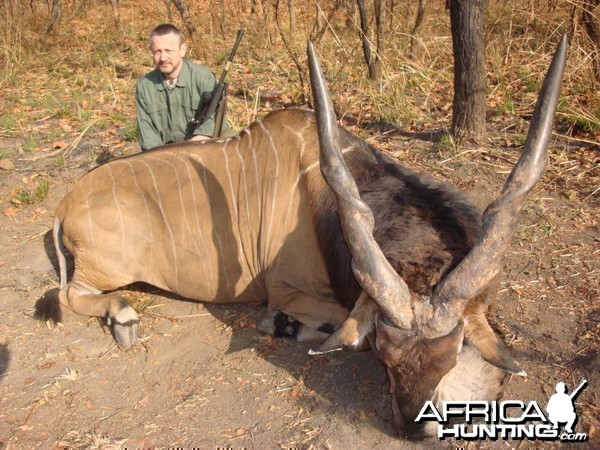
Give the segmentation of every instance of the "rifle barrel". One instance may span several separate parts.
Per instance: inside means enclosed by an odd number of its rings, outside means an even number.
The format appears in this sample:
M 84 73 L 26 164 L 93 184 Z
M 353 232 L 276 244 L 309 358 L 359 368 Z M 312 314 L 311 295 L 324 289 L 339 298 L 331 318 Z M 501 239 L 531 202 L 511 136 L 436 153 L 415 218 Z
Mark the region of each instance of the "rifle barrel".
M 202 124 L 216 111 L 221 99 L 224 89 L 226 75 L 231 66 L 232 62 L 245 31 L 244 29 L 238 29 L 236 40 L 227 60 L 225 67 L 217 84 L 213 93 L 213 96 L 208 106 L 197 110 L 195 117 L 188 125 L 186 132 L 185 140 L 189 140 L 198 126 Z
M 580 384 L 569 396 L 572 399 L 577 396 L 582 389 L 587 383 L 587 379 L 584 378 Z
M 233 47 L 229 55 L 224 69 L 221 75 L 219 83 L 220 84 L 224 83 L 225 78 L 232 64 L 233 60 L 245 31 L 244 29 L 239 29 L 237 33 L 237 37 Z

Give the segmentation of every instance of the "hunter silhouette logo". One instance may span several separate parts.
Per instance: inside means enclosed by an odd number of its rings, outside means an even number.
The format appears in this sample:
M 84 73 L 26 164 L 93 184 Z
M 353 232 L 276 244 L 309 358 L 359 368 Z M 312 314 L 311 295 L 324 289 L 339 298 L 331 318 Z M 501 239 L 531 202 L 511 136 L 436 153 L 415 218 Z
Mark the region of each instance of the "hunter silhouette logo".
M 474 440 L 496 439 L 582 441 L 587 441 L 588 437 L 586 433 L 575 433 L 574 429 L 577 419 L 574 401 L 588 383 L 584 378 L 579 385 L 572 393 L 568 394 L 566 384 L 560 381 L 556 386 L 556 393 L 551 396 L 545 408 L 546 415 L 536 401 L 507 400 L 498 402 L 474 401 L 444 401 L 438 406 L 432 401 L 426 402 L 414 422 L 437 422 L 437 436 L 441 439 L 452 437 L 457 439 Z M 561 434 L 560 424 L 565 424 L 564 430 Z
M 565 429 L 567 433 L 573 433 L 573 426 L 577 419 L 574 405 L 574 401 L 577 396 L 585 386 L 587 384 L 587 380 L 583 379 L 579 386 L 570 395 L 566 393 L 566 388 L 565 383 L 561 382 L 557 383 L 556 388 L 556 394 L 553 394 L 549 400 L 546 410 L 548 414 L 548 419 L 552 422 L 554 430 L 559 428 L 559 423 L 566 423 Z

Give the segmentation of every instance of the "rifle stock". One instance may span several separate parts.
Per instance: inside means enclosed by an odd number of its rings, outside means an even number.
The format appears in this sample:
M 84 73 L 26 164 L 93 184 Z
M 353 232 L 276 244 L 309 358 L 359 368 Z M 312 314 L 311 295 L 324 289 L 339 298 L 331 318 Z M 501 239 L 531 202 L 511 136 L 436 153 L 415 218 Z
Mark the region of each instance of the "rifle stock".
M 196 128 L 208 120 L 216 111 L 222 99 L 223 93 L 225 89 L 225 78 L 231 66 L 232 62 L 245 31 L 244 29 L 239 29 L 237 33 L 237 38 L 227 60 L 225 67 L 221 75 L 220 79 L 213 92 L 211 100 L 207 107 L 203 108 L 199 107 L 195 117 L 188 124 L 185 137 L 185 141 L 191 139 L 194 135 Z M 221 130 L 217 130 L 215 125 L 214 137 L 219 136 Z

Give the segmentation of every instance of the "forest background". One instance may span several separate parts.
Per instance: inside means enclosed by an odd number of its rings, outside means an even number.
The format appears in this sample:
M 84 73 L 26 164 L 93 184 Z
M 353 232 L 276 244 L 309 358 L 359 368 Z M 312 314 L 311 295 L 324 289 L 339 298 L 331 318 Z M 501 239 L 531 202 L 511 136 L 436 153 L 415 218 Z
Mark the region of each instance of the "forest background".
M 359 132 L 368 124 L 385 124 L 418 131 L 447 129 L 451 114 L 453 65 L 449 15 L 445 2 L 378 0 L 373 4 L 343 0 L 321 1 L 274 1 L 246 0 L 233 2 L 151 0 L 146 1 L 52 0 L 45 1 L 3 0 L 0 49 L 4 70 L 0 77 L 3 98 L 0 125 L 7 136 L 24 138 L 24 150 L 35 151 L 78 133 L 91 134 L 99 130 L 110 130 L 126 141 L 135 141 L 133 89 L 136 79 L 152 68 L 147 45 L 148 33 L 156 23 L 171 21 L 185 29 L 191 49 L 188 56 L 206 65 L 219 75 L 238 28 L 246 28 L 246 35 L 229 78 L 233 92 L 230 119 L 235 128 L 244 127 L 271 109 L 305 104 L 309 101 L 305 49 L 307 38 L 316 42 L 330 83 L 339 117 L 353 117 Z M 565 32 L 570 36 L 569 59 L 558 116 L 562 134 L 595 141 L 598 136 L 600 109 L 599 22 L 597 0 L 491 1 L 487 7 L 485 41 L 488 116 L 527 116 L 558 37 Z M 53 127 L 53 133 L 43 133 L 44 127 Z M 59 127 L 53 126 L 56 119 L 62 120 Z

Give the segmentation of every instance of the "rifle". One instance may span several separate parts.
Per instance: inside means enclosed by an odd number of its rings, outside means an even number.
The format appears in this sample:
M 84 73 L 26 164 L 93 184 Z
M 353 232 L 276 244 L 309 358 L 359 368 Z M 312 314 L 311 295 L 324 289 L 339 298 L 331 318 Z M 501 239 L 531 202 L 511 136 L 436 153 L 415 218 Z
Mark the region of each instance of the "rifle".
M 582 389 L 587 383 L 587 379 L 584 378 L 580 384 L 569 396 L 571 400 L 575 400 L 573 399 L 580 393 Z
M 192 138 L 197 127 L 202 124 L 215 113 L 220 104 L 226 87 L 225 78 L 230 68 L 238 47 L 245 31 L 244 29 L 239 29 L 237 33 L 237 38 L 228 58 L 224 69 L 219 81 L 214 90 L 210 102 L 207 107 L 202 107 L 202 103 L 204 103 L 201 98 L 199 107 L 193 119 L 188 123 L 184 140 L 188 140 Z M 221 130 L 221 125 L 215 126 L 215 131 L 212 137 L 219 137 Z

